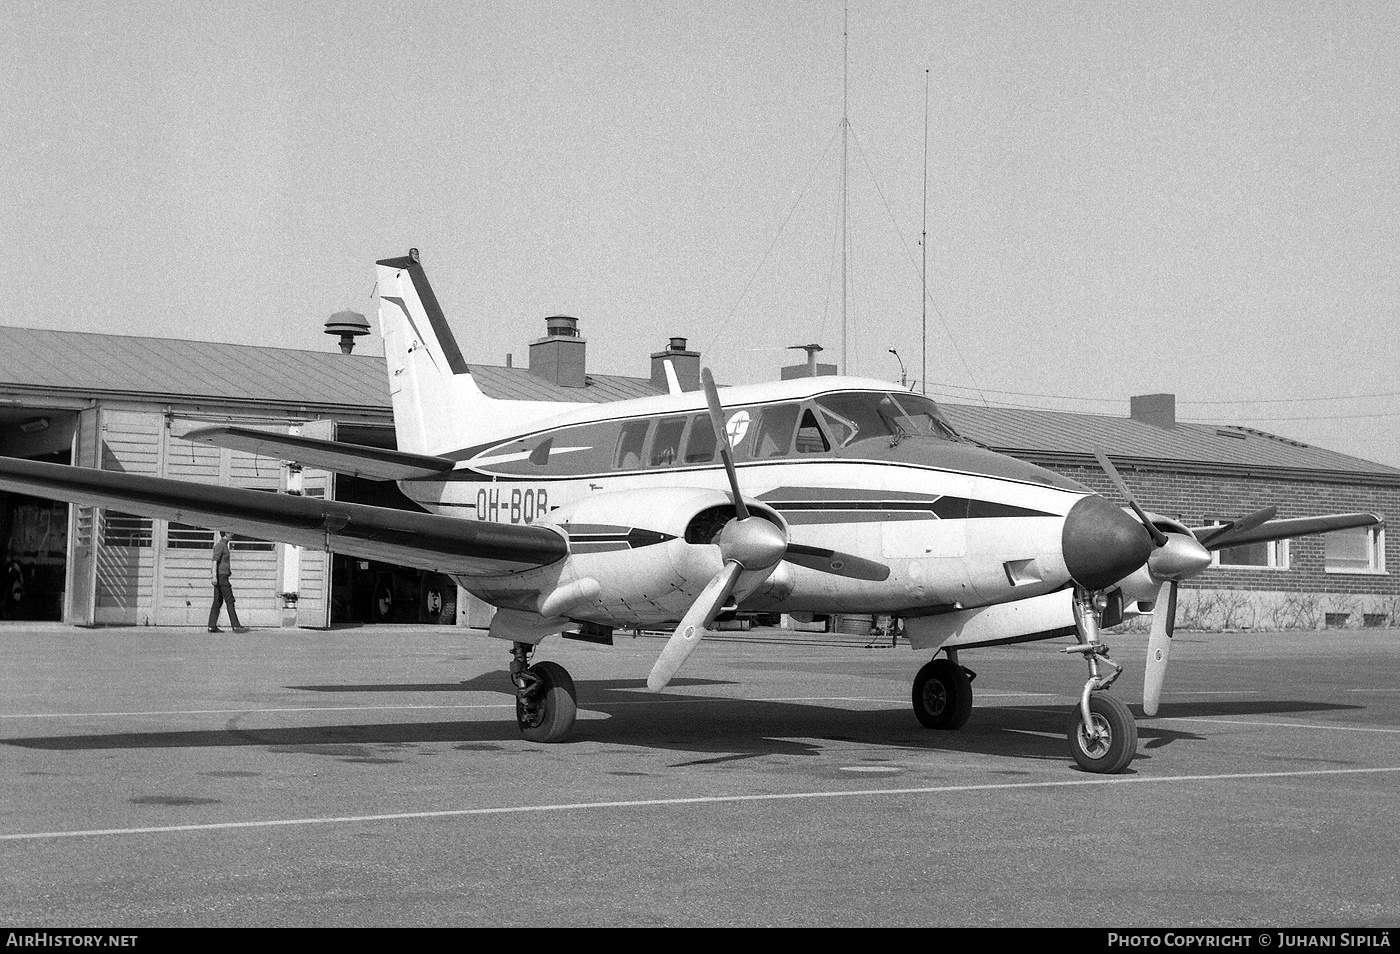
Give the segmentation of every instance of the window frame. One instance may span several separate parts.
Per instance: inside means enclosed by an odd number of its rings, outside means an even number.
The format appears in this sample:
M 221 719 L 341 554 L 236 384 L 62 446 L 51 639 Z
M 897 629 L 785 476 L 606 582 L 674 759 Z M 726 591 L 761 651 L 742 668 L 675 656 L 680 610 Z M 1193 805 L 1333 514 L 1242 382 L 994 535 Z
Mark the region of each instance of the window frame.
M 1291 570 L 1291 548 L 1289 539 L 1262 542 L 1266 548 L 1267 560 L 1266 564 L 1236 563 L 1227 563 L 1222 561 L 1222 554 L 1229 550 L 1237 548 L 1229 547 L 1211 551 L 1211 568 L 1231 570 L 1244 570 L 1278 572 Z M 1231 521 L 1215 518 L 1207 518 L 1207 526 L 1223 526 Z M 1246 544 L 1243 546 L 1251 546 L 1259 544 Z
M 1369 526 L 1333 531 L 1323 535 L 1324 550 L 1323 554 L 1324 572 L 1328 574 L 1351 575 L 1388 575 L 1385 558 L 1385 528 L 1381 526 Z M 1368 567 L 1334 567 L 1328 564 L 1326 549 L 1327 538 L 1337 534 L 1353 533 L 1364 532 L 1367 540 L 1369 563 Z

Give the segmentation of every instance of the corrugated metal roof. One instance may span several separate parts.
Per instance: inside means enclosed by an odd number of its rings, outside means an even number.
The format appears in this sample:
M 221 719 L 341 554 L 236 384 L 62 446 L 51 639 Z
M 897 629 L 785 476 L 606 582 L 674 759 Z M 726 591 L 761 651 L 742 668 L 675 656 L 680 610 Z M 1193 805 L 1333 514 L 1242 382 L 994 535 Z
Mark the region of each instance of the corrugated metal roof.
M 156 395 L 194 399 L 263 402 L 283 405 L 388 408 L 389 403 L 383 358 L 265 347 L 132 336 L 0 327 L 0 387 L 34 388 L 89 395 Z
M 40 389 L 83 396 L 132 395 L 300 406 L 347 407 L 387 411 L 390 405 L 383 357 L 143 337 L 0 327 L 0 387 Z M 1098 449 L 1114 457 L 1237 468 L 1306 471 L 1400 478 L 1400 470 L 1250 429 L 1183 423 L 1164 428 L 1129 418 L 1046 411 L 943 404 L 947 416 L 960 432 L 983 445 L 1015 455 L 1090 455 Z M 589 374 L 585 388 L 561 388 L 524 369 L 471 364 L 482 391 L 496 398 L 599 403 L 661 394 L 648 378 Z
M 484 394 L 497 398 L 585 403 L 601 403 L 634 398 L 655 396 L 665 392 L 654 387 L 649 379 L 614 375 L 586 375 L 583 388 L 557 386 L 524 368 L 502 368 L 471 363 L 470 368 Z
M 1400 470 L 1251 429 L 1179 422 L 1167 428 L 1129 418 L 1033 410 L 940 404 L 945 413 L 960 433 L 984 445 L 1014 455 L 1065 454 L 1090 455 L 1097 449 L 1111 456 L 1150 461 L 1203 464 L 1236 468 L 1301 470 L 1400 477 Z

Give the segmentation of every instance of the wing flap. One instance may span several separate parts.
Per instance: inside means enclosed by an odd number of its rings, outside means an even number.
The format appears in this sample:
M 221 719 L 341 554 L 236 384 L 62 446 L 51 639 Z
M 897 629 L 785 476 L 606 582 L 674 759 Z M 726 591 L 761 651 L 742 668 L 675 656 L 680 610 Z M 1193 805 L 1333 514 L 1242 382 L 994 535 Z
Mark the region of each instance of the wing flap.
M 544 526 L 502 524 L 356 504 L 24 460 L 0 456 L 0 489 L 209 528 L 223 528 L 249 536 L 465 576 L 498 576 L 521 572 L 556 562 L 569 554 L 565 537 Z
M 233 425 L 208 425 L 194 428 L 180 435 L 183 439 L 246 452 L 358 477 L 382 480 L 405 480 L 433 476 L 453 469 L 455 462 L 449 459 L 302 436 L 277 433 Z

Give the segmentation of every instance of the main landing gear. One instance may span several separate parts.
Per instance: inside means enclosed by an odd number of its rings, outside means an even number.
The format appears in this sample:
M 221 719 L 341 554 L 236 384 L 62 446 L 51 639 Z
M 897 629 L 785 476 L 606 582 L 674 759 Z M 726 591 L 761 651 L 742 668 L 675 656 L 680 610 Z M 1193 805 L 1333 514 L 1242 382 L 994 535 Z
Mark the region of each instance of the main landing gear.
M 522 736 L 529 741 L 547 743 L 564 741 L 574 725 L 577 710 L 576 691 L 570 673 L 560 665 L 546 661 L 529 666 L 529 659 L 536 647 L 532 644 L 515 641 L 512 645 L 511 679 L 516 691 L 516 715 Z
M 1082 655 L 1091 671 L 1078 704 L 1069 714 L 1066 732 L 1075 762 L 1086 771 L 1103 774 L 1123 772 L 1136 756 L 1138 738 L 1135 719 L 1125 702 L 1105 693 L 1121 672 L 1121 668 L 1108 658 L 1108 650 L 1099 636 L 1099 609 L 1091 592 L 1077 590 L 1074 605 L 1078 644 L 1061 651 Z M 913 684 L 912 703 L 917 720 L 928 729 L 958 730 L 968 721 L 972 706 L 971 683 L 976 674 L 958 664 L 956 649 L 945 649 L 946 657 L 931 661 L 918 672 Z
M 946 650 L 948 658 L 934 660 L 922 667 L 913 684 L 912 701 L 916 717 L 925 728 L 955 730 L 964 726 L 970 717 L 972 706 L 972 683 L 975 673 L 957 664 L 956 650 Z

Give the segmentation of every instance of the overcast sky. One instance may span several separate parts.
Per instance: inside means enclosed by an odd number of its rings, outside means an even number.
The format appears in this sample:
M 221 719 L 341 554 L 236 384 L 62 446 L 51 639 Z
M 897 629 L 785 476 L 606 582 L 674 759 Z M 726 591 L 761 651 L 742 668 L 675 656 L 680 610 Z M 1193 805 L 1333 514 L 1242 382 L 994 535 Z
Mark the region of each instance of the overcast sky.
M 647 375 L 649 353 L 684 335 L 726 383 L 766 380 L 800 356 L 786 346 L 819 341 L 832 362 L 842 355 L 841 199 L 844 5 L 836 0 L 643 2 L 90 2 L 0 0 L 0 27 L 10 40 L 0 70 L 0 244 L 6 255 L 0 324 L 331 349 L 323 321 L 345 307 L 373 316 L 373 261 L 417 247 L 469 361 L 521 364 L 549 314 L 579 317 L 593 372 Z M 1400 467 L 1400 4 L 1393 2 L 850 2 L 846 338 L 850 372 L 898 381 L 897 349 L 911 379 L 919 379 L 926 77 L 928 93 L 928 373 L 930 392 L 944 398 L 1126 415 L 1130 394 L 1175 392 L 1181 419 L 1237 422 Z

